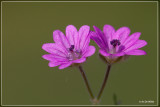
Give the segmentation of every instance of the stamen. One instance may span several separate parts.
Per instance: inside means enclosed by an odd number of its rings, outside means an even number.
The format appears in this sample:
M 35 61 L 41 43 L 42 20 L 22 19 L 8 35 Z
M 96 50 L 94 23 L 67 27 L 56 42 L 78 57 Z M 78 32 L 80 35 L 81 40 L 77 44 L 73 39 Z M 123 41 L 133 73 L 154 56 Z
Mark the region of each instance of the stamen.
M 110 41 L 110 44 L 114 47 L 116 47 L 118 45 L 119 46 L 121 44 L 119 40 L 117 39 L 112 39 L 114 40 Z
M 74 47 L 74 45 L 70 45 L 72 46 L 68 49 L 71 51 L 73 51 Z
M 76 50 L 74 45 L 71 45 L 69 49 L 68 47 L 68 55 L 66 56 L 68 60 L 73 61 L 71 60 L 75 60 L 81 57 L 81 50 Z

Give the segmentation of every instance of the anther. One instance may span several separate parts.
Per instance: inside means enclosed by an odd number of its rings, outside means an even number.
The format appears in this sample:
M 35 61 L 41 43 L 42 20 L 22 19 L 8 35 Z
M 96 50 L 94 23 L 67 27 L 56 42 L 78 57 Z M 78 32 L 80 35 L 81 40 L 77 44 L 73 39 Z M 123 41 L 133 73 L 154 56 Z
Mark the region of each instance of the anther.
M 71 51 L 73 51 L 74 47 L 74 45 L 70 45 L 72 46 L 68 49 Z
M 112 39 L 114 40 L 110 41 L 110 44 L 114 47 L 116 47 L 118 45 L 119 46 L 121 44 L 119 40 L 117 39 Z

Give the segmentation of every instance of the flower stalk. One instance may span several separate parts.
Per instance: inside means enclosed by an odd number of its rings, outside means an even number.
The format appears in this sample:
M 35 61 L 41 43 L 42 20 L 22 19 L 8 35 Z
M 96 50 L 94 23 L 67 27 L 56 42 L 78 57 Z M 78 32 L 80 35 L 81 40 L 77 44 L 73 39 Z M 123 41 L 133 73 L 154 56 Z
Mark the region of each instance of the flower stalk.
M 81 65 L 78 66 L 78 67 L 83 78 L 88 91 L 93 102 L 94 99 L 94 96 L 91 89 L 88 81 L 85 73 Z
M 98 95 L 97 98 L 98 102 L 99 101 L 102 95 L 104 89 L 107 82 L 110 71 L 111 67 L 111 64 L 108 64 L 108 66 L 104 80 Z

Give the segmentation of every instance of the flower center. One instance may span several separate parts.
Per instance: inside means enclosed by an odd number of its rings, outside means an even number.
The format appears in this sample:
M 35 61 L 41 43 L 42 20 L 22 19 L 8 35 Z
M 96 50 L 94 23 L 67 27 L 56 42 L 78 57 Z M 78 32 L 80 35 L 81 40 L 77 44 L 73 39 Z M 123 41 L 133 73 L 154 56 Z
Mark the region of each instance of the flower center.
M 71 46 L 68 50 L 68 55 L 67 56 L 68 60 L 72 61 L 73 60 L 79 59 L 81 56 L 81 50 L 76 50 L 74 46 L 75 45 L 71 45 Z
M 114 40 L 110 41 L 110 44 L 114 47 L 116 47 L 118 45 L 119 46 L 121 44 L 119 40 L 117 39 L 112 39 Z

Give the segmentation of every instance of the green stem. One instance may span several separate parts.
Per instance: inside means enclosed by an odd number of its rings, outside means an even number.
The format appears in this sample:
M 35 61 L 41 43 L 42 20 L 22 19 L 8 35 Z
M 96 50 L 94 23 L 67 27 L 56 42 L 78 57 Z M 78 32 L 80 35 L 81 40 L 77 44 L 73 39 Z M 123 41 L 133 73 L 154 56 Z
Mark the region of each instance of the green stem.
M 98 95 L 97 100 L 99 100 L 100 99 L 106 84 L 108 79 L 109 74 L 111 67 L 111 65 L 109 64 L 107 69 L 105 77 L 102 85 Z
M 93 101 L 94 97 L 94 96 L 92 92 L 88 81 L 84 71 L 81 65 L 78 67 L 80 71 L 86 85 L 88 91 Z

